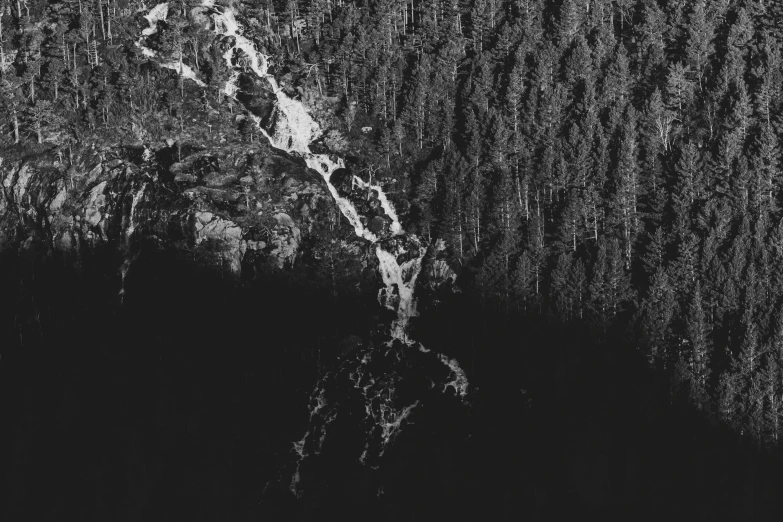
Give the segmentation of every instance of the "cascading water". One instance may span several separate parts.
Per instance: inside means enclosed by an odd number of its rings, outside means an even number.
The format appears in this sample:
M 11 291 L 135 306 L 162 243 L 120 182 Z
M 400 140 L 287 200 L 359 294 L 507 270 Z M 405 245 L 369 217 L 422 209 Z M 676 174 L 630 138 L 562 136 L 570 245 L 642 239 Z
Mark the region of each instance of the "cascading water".
M 135 44 L 140 48 L 143 55 L 151 59 L 156 57 L 156 52 L 143 45 L 143 40 L 147 37 L 153 35 L 157 32 L 157 24 L 159 20 L 166 20 L 168 13 L 168 3 L 163 3 L 155 6 L 145 17 L 148 21 L 150 26 L 142 31 L 141 39 Z M 192 80 L 202 87 L 206 86 L 202 81 L 198 79 L 195 72 L 187 65 L 182 63 L 180 55 L 176 60 L 169 62 L 159 62 L 160 66 L 177 71 L 183 77 Z
M 134 232 L 137 222 L 137 209 L 139 202 L 143 199 L 146 187 L 146 183 L 142 185 L 140 190 L 134 194 L 132 201 L 129 220 L 130 220 L 129 226 L 126 230 L 126 239 L 130 239 Z
M 121 288 L 119 293 L 120 299 L 120 305 L 124 304 L 125 292 L 125 280 L 128 272 L 133 262 L 138 255 L 137 251 L 135 255 L 131 255 L 132 250 L 130 243 L 138 223 L 138 207 L 144 196 L 147 185 L 145 182 L 140 189 L 133 195 L 129 217 L 129 224 L 125 231 L 126 253 L 124 261 L 120 269 L 121 279 Z
M 276 98 L 276 119 L 272 129 L 264 129 L 258 117 L 253 116 L 261 131 L 273 147 L 304 158 L 307 166 L 321 175 L 342 214 L 348 219 L 357 236 L 374 244 L 384 288 L 379 291 L 379 304 L 397 313 L 389 331 L 391 339 L 382 346 L 363 350 L 354 358 L 347 359 L 336 369 L 326 372 L 316 384 L 310 398 L 308 427 L 302 439 L 292 444 L 296 457 L 289 490 L 300 497 L 300 466 L 307 457 L 318 455 L 322 450 L 329 425 L 334 422 L 344 406 L 329 396 L 332 389 L 346 384 L 363 407 L 364 448 L 358 458 L 360 462 L 376 469 L 384 452 L 400 431 L 403 423 L 422 402 L 422 392 L 436 387 L 432 378 L 442 379 L 443 385 L 439 392 L 445 392 L 451 388 L 463 401 L 468 392 L 468 379 L 456 360 L 432 352 L 407 336 L 409 318 L 416 316 L 415 285 L 426 249 L 416 236 L 404 232 L 394 208 L 381 187 L 353 176 L 352 189 L 360 188 L 369 196 L 373 194 L 391 223 L 387 232 L 371 232 L 350 199 L 340 193 L 330 180 L 334 172 L 345 167 L 342 159 L 311 152 L 309 147 L 323 132 L 301 102 L 288 96 L 268 70 L 269 58 L 258 52 L 254 43 L 245 36 L 230 7 L 215 7 L 213 0 L 204 0 L 201 7 L 208 9 L 214 24 L 214 31 L 230 46 L 223 56 L 232 72 L 223 92 L 232 97 L 237 93 L 237 82 L 243 71 L 233 63 L 239 52 L 254 76 L 265 81 Z M 146 56 L 154 59 L 155 53 L 142 46 L 144 36 L 155 33 L 157 20 L 166 18 L 167 4 L 158 4 L 147 17 L 152 27 L 145 29 L 139 44 Z M 180 66 L 179 73 L 204 85 Z M 411 362 L 417 354 L 434 354 L 429 357 Z

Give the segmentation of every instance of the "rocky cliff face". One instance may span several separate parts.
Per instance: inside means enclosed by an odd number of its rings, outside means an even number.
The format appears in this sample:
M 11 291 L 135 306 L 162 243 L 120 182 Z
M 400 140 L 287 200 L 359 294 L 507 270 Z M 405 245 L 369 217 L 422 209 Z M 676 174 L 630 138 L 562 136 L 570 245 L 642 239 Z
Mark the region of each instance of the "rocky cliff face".
M 89 145 L 76 153 L 72 160 L 49 154 L 3 161 L 0 165 L 0 249 L 34 250 L 43 254 L 57 250 L 76 253 L 81 249 L 111 244 L 132 259 L 141 238 L 155 242 L 163 248 L 174 248 L 189 252 L 238 276 L 245 261 L 271 263 L 280 268 L 294 266 L 301 253 L 302 243 L 312 231 L 314 222 L 326 220 L 334 204 L 321 177 L 308 169 L 301 161 L 259 144 L 228 143 L 198 148 L 183 146 L 170 140 L 156 148 L 118 146 L 104 151 Z

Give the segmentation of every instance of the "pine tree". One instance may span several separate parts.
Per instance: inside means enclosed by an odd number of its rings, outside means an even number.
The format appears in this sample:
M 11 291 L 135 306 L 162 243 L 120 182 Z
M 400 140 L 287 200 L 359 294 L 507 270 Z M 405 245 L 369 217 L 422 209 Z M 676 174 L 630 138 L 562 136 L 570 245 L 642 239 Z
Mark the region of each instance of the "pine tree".
M 587 295 L 587 278 L 584 264 L 581 259 L 577 258 L 572 264 L 568 276 L 566 290 L 566 294 L 570 301 L 575 320 L 578 316 L 579 321 L 583 319 L 586 309 L 585 303 Z
M 445 160 L 444 189 L 445 193 L 443 214 L 440 221 L 441 225 L 438 235 L 443 238 L 454 254 L 458 263 L 461 265 L 466 248 L 465 239 L 463 201 L 463 194 L 466 181 L 465 177 L 469 167 L 460 153 L 450 151 L 446 153 Z
M 670 281 L 667 271 L 664 267 L 659 267 L 652 277 L 648 297 L 643 301 L 640 311 L 640 321 L 644 350 L 650 365 L 654 367 L 660 364 L 665 368 L 669 363 L 670 356 L 668 349 L 670 342 L 672 320 L 676 313 L 678 306 L 674 289 Z
M 758 332 L 753 315 L 753 306 L 745 310 L 742 321 L 745 332 L 738 358 L 735 363 L 733 369 L 740 387 L 742 420 L 743 427 L 748 430 L 756 441 L 760 441 L 764 422 L 763 399 L 763 386 L 761 380 L 761 369 L 762 353 L 759 345 Z
M 65 64 L 58 56 L 47 61 L 46 69 L 46 73 L 43 79 L 46 86 L 50 93 L 50 95 L 55 101 L 58 100 L 60 87 L 64 82 Z
M 30 129 L 35 135 L 38 143 L 43 143 L 46 134 L 53 130 L 61 127 L 63 120 L 53 107 L 51 101 L 42 99 L 38 99 L 34 104 L 28 108 L 28 114 Z
M 783 407 L 780 389 L 780 367 L 778 362 L 774 356 L 767 354 L 764 358 L 763 364 L 759 380 L 759 390 L 763 395 L 764 407 L 763 431 L 766 444 L 768 448 L 777 448 L 783 436 Z
M 687 62 L 690 69 L 694 72 L 700 92 L 704 90 L 704 80 L 709 70 L 710 64 L 710 58 L 713 53 L 714 26 L 707 16 L 704 0 L 697 0 L 690 15 L 689 20 L 688 41 L 686 49 Z
M 726 130 L 721 137 L 717 148 L 714 152 L 710 160 L 708 167 L 708 178 L 705 184 L 715 192 L 709 194 L 709 198 L 726 198 L 733 200 L 732 186 L 735 167 L 735 162 L 741 151 L 741 135 L 739 129 Z
M 561 253 L 558 257 L 554 268 L 550 276 L 550 282 L 549 293 L 552 309 L 554 316 L 567 323 L 573 319 L 572 307 L 572 303 L 567 290 L 569 274 L 571 270 L 572 261 L 571 254 L 567 253 Z
M 580 80 L 585 81 L 588 77 L 592 80 L 594 73 L 591 52 L 588 42 L 582 35 L 578 35 L 573 43 L 571 52 L 566 61 L 565 72 L 565 77 L 566 81 L 573 89 Z
M 617 114 L 621 114 L 625 112 L 625 106 L 629 103 L 632 84 L 629 61 L 627 51 L 624 45 L 621 42 L 617 47 L 613 59 L 609 65 L 608 71 L 604 79 L 602 91 L 604 95 L 602 102 L 603 107 L 614 108 Z
M 0 80 L 0 106 L 7 115 L 7 120 L 11 127 L 8 133 L 13 136 L 14 143 L 19 143 L 21 139 L 21 127 L 20 122 L 22 118 L 22 112 L 24 109 L 24 101 L 21 88 L 22 84 L 21 79 L 5 72 Z
M 524 250 L 518 260 L 512 278 L 511 288 L 517 304 L 517 309 L 526 314 L 535 310 L 538 293 L 538 268 L 535 260 Z
M 717 402 L 718 418 L 728 426 L 734 428 L 738 428 L 739 416 L 741 413 L 738 395 L 740 392 L 740 384 L 736 376 L 732 370 L 727 370 L 720 376 L 717 393 Z
M 560 216 L 559 237 L 558 245 L 554 247 L 556 250 L 576 252 L 577 249 L 582 240 L 582 216 L 586 213 L 583 207 L 584 203 L 577 189 L 572 189 L 569 193 Z
M 663 227 L 657 227 L 654 233 L 649 235 L 649 241 L 646 247 L 646 253 L 642 260 L 646 272 L 651 278 L 664 265 L 668 243 L 668 239 L 665 234 Z
M 734 97 L 732 108 L 732 112 L 728 119 L 729 127 L 738 129 L 740 136 L 739 146 L 743 147 L 751 128 L 756 124 L 753 115 L 753 109 L 750 97 L 748 94 L 744 80 L 740 77 L 734 81 L 736 93 Z
M 765 57 L 765 62 L 754 69 L 758 90 L 755 95 L 755 109 L 758 120 L 768 128 L 772 126 L 773 115 L 780 104 L 781 85 L 783 78 L 780 70 L 781 58 L 778 42 L 767 33 L 764 33 L 762 47 Z
M 585 21 L 586 12 L 583 5 L 576 0 L 564 0 L 560 8 L 560 13 L 558 25 L 558 41 L 562 49 L 567 47 L 580 32 L 581 28 Z
M 427 101 L 429 96 L 430 84 L 430 62 L 427 54 L 422 54 L 416 69 L 412 87 L 407 96 L 404 104 L 403 119 L 413 130 L 417 138 L 419 151 L 424 148 L 425 140 L 425 129 L 427 126 L 429 115 L 427 109 Z
M 421 229 L 421 234 L 431 240 L 433 229 L 437 228 L 437 220 L 436 216 L 440 214 L 437 204 L 436 197 L 438 190 L 438 180 L 442 178 L 443 164 L 443 160 L 436 160 L 427 166 L 422 173 L 420 178 L 415 188 L 414 197 L 412 202 L 418 217 L 417 221 Z
M 477 255 L 480 250 L 483 231 L 482 214 L 485 208 L 486 186 L 484 174 L 484 167 L 482 163 L 481 133 L 477 119 L 472 109 L 468 109 L 466 130 L 468 146 L 466 156 L 469 166 L 469 173 L 466 181 L 465 214 L 468 230 L 467 235 L 470 239 L 473 249 L 473 255 Z
M 746 57 L 748 50 L 749 44 L 753 35 L 753 28 L 751 20 L 743 7 L 740 7 L 737 12 L 735 21 L 730 28 L 726 44 L 727 50 L 724 63 L 721 69 L 717 93 L 720 100 L 721 95 L 727 92 L 731 84 L 742 82 L 746 67 Z
M 769 350 L 779 368 L 783 368 L 783 307 L 777 306 L 775 312 L 770 316 L 769 333 L 769 337 L 770 343 Z
M 630 279 L 625 267 L 622 250 L 617 240 L 608 241 L 601 238 L 598 243 L 598 249 L 588 287 L 588 308 L 595 324 L 607 328 L 610 324 L 625 307 L 626 303 L 631 296 Z
M 779 206 L 780 166 L 779 160 L 780 154 L 777 136 L 770 127 L 765 125 L 758 136 L 756 143 L 756 153 L 753 157 L 754 167 L 754 178 L 751 189 L 751 202 L 758 213 L 776 214 Z
M 688 310 L 687 329 L 690 346 L 690 364 L 693 380 L 691 388 L 692 394 L 698 408 L 702 409 L 706 408 L 708 395 L 707 385 L 709 378 L 709 363 L 711 356 L 711 347 L 707 322 L 703 308 L 700 284 L 697 282 L 693 292 Z
M 699 275 L 699 242 L 697 237 L 691 232 L 687 232 L 686 235 L 680 238 L 677 246 L 678 250 L 678 256 L 672 265 L 670 273 L 674 286 L 684 292 L 689 292 L 690 289 L 694 287 Z
M 638 231 L 640 230 L 640 218 L 638 204 L 641 194 L 641 187 L 637 159 L 637 147 L 635 123 L 632 115 L 624 126 L 617 167 L 614 176 L 614 192 L 612 200 L 612 209 L 613 223 L 618 234 L 622 239 L 622 247 L 626 259 L 626 263 L 630 263 Z
M 641 56 L 639 80 L 643 82 L 645 86 L 656 83 L 659 76 L 665 70 L 666 60 L 666 44 L 665 40 L 666 28 L 666 16 L 656 2 L 643 2 L 643 23 L 639 27 L 638 41 Z
M 682 122 L 685 120 L 685 112 L 690 106 L 692 102 L 695 86 L 690 78 L 689 69 L 680 62 L 670 65 L 666 85 L 666 95 L 668 102 L 668 109 L 672 111 L 676 114 L 676 118 Z

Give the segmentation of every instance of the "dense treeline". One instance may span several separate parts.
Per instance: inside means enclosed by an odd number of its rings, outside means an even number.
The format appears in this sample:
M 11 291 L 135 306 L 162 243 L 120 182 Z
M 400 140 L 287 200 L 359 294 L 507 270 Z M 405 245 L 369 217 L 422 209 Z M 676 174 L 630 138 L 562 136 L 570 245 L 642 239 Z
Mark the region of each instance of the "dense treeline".
M 635 0 L 311 1 L 246 2 L 240 7 L 260 45 L 278 57 L 280 71 L 292 71 L 310 92 L 342 99 L 342 131 L 361 152 L 354 159 L 355 170 L 385 179 L 409 228 L 428 238 L 443 238 L 452 262 L 489 314 L 543 316 L 555 321 L 589 324 L 600 334 L 614 328 L 632 328 L 650 365 L 671 375 L 671 393 L 686 398 L 713 418 L 751 435 L 759 444 L 776 444 L 783 428 L 783 281 L 776 267 L 783 252 L 783 225 L 780 160 L 782 60 L 780 44 L 783 8 L 773 2 L 724 0 Z M 91 131 L 149 139 L 161 125 L 184 130 L 186 118 L 209 118 L 222 107 L 232 109 L 221 90 L 228 75 L 219 44 L 188 2 L 171 2 L 168 21 L 157 36 L 157 48 L 189 65 L 208 85 L 203 89 L 150 62 L 134 44 L 146 23 L 141 3 L 119 0 L 47 2 L 2 0 L 0 7 L 0 79 L 4 144 L 49 142 L 63 151 Z
M 776 444 L 780 434 L 783 350 L 783 314 L 779 311 L 783 288 L 775 270 L 783 238 L 779 159 L 781 63 L 779 37 L 780 8 L 757 2 L 566 2 L 498 2 L 347 5 L 332 12 L 309 51 L 297 46 L 308 62 L 326 63 L 324 84 L 333 94 L 344 93 L 377 129 L 375 158 L 366 160 L 371 168 L 407 173 L 400 189 L 411 203 L 410 216 L 421 235 L 446 239 L 455 266 L 462 265 L 487 313 L 541 315 L 560 321 L 589 323 L 600 333 L 614 327 L 633 328 L 650 365 L 670 374 L 671 395 L 685 397 L 712 417 L 751 435 L 758 443 Z

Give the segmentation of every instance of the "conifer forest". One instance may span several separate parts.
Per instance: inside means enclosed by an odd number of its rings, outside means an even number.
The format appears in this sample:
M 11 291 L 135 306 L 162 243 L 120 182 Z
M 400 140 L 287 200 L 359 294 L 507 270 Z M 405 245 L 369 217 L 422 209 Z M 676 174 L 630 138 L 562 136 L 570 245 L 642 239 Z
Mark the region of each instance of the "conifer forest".
M 0 520 L 234 521 L 301 520 L 781 520 L 783 509 L 783 2 L 772 0 L 176 0 L 155 4 L 134 0 L 0 0 Z

